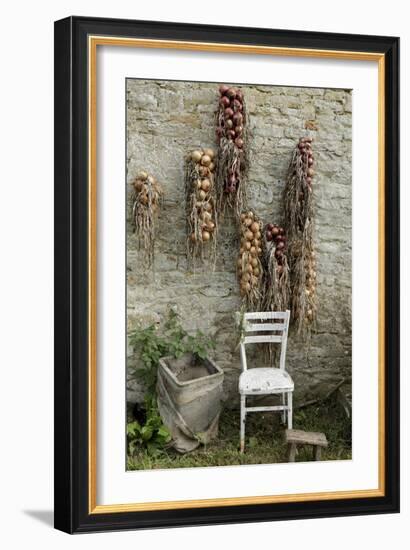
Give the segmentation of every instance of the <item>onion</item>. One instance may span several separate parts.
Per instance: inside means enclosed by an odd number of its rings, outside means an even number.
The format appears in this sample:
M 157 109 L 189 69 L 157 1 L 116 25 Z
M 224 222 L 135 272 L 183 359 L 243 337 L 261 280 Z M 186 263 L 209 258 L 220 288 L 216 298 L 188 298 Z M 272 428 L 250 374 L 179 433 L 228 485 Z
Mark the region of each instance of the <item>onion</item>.
M 228 88 L 227 92 L 226 90 L 226 95 L 230 98 L 232 99 L 235 98 L 236 94 L 236 90 L 233 88 Z
M 213 150 L 214 149 L 209 148 L 205 148 L 203 151 L 205 155 L 209 156 L 212 160 L 214 158 L 215 154 Z
M 247 216 L 251 218 L 254 218 L 254 214 L 253 211 L 248 211 Z
M 198 150 L 196 150 L 191 153 L 191 158 L 194 162 L 198 163 L 201 160 L 202 156 L 202 152 Z
M 259 240 L 257 239 L 253 239 L 252 244 L 256 247 L 258 248 L 260 245 L 261 244 Z
M 246 241 L 245 245 L 244 245 L 246 250 L 248 250 L 248 252 L 251 248 L 251 243 L 250 241 Z
M 244 143 L 245 142 L 241 139 L 243 138 L 237 137 L 235 140 L 235 144 L 240 150 L 243 147 Z
M 285 245 L 283 241 L 281 241 L 277 243 L 276 248 L 278 250 L 283 250 L 285 246 Z
M 245 268 L 245 269 L 248 273 L 252 273 L 253 272 L 253 268 L 251 264 L 248 264 Z
M 253 235 L 252 231 L 248 230 L 245 232 L 245 236 L 248 241 L 252 241 L 253 239 Z
M 207 155 L 203 155 L 201 160 L 201 164 L 204 166 L 209 166 L 211 162 L 211 158 Z
M 232 103 L 235 111 L 242 111 L 242 103 L 238 99 L 234 99 Z
M 212 207 L 211 203 L 207 202 L 203 205 L 204 210 L 208 211 L 209 213 L 212 209 Z
M 134 181 L 134 184 L 133 184 L 136 191 L 139 192 L 143 189 L 144 185 L 142 181 L 138 179 Z
M 233 113 L 232 109 L 229 109 L 232 111 L 232 115 L 231 115 L 234 122 L 237 126 L 242 125 L 243 119 L 243 117 L 241 113 L 239 112 Z M 225 114 L 226 112 L 228 110 L 225 110 Z
M 254 269 L 255 268 L 258 266 L 258 261 L 255 257 L 251 259 L 251 262 L 250 262 Z
M 273 235 L 272 237 L 272 233 L 271 231 L 267 231 L 266 234 L 266 240 L 268 241 L 272 241 Z
M 241 136 L 243 132 L 243 126 L 241 125 L 236 125 L 234 129 L 235 133 L 237 136 Z
M 215 226 L 214 222 L 210 221 L 207 224 L 206 228 L 209 232 L 213 232 L 215 228 Z
M 226 96 L 222 96 L 220 100 L 220 104 L 224 107 L 226 108 L 227 107 L 230 105 L 230 101 L 228 97 Z
M 201 189 L 198 193 L 198 198 L 201 198 L 199 199 L 204 200 L 206 197 L 206 192 Z
M 226 94 L 229 89 L 229 86 L 225 85 L 224 86 L 223 84 L 219 86 L 219 91 L 221 95 L 222 95 Z
M 233 117 L 234 113 L 234 111 L 229 107 L 227 108 L 226 108 L 224 112 L 225 116 L 225 118 L 229 118 Z
M 241 216 L 241 221 L 244 222 L 246 218 L 246 214 L 244 213 L 242 213 Z
M 231 129 L 233 128 L 233 121 L 231 119 L 227 119 L 225 123 L 226 128 Z
M 259 277 L 260 273 L 260 269 L 257 267 L 255 268 L 254 269 L 253 274 L 257 277 Z
M 273 237 L 275 237 L 279 235 L 279 228 L 277 227 L 273 227 L 272 232 L 271 230 Z
M 201 185 L 202 189 L 206 192 L 208 192 L 211 186 L 211 184 L 210 180 L 206 178 L 202 180 Z
M 254 221 L 251 225 L 251 229 L 255 234 L 258 230 L 259 231 L 260 226 L 258 225 L 260 224 Z
M 313 169 L 312 168 L 308 168 L 307 173 L 307 175 L 311 177 L 315 175 L 313 174 L 315 173 Z
M 203 180 L 199 179 L 197 181 L 197 189 L 200 190 L 202 185 L 202 181 Z
M 202 240 L 205 241 L 209 241 L 210 239 L 210 233 L 207 231 L 203 231 L 202 234 Z
M 148 173 L 146 171 L 142 171 L 137 174 L 137 179 L 139 179 L 145 181 L 148 177 Z
M 193 232 L 190 236 L 190 238 L 192 242 L 196 242 L 197 239 L 196 238 L 195 232 L 194 234 Z
M 227 130 L 226 134 L 227 138 L 233 140 L 235 138 L 235 134 L 234 130 Z
M 257 247 L 253 246 L 252 245 L 250 249 L 250 253 L 252 256 L 256 256 L 258 254 L 258 250 Z
M 210 166 L 208 167 L 211 172 L 213 172 L 215 168 L 215 164 L 216 163 L 212 162 L 208 165 Z
M 262 236 L 260 231 L 258 230 L 255 234 L 255 238 L 259 240 L 260 240 Z
M 247 217 L 244 220 L 244 225 L 247 227 L 251 226 L 252 224 L 253 223 L 251 218 Z
M 313 158 L 309 157 L 308 160 L 308 164 L 309 166 L 313 165 Z

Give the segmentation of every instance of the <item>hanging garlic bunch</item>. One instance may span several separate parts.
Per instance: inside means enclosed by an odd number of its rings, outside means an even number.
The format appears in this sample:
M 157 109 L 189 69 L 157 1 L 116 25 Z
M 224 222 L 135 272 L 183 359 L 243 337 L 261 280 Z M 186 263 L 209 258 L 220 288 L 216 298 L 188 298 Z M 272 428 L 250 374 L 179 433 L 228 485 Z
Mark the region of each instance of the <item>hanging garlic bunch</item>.
M 312 137 L 302 137 L 294 150 L 288 172 L 284 195 L 284 202 L 286 230 L 288 236 L 291 277 L 291 289 L 292 297 L 291 304 L 293 320 L 297 323 L 298 332 L 305 334 L 309 327 L 316 318 L 317 311 L 316 294 L 316 255 L 313 242 L 314 216 L 313 197 L 314 157 L 312 149 Z
M 132 214 L 136 233 L 137 235 L 139 248 L 144 251 L 146 261 L 149 267 L 153 264 L 154 256 L 155 224 L 163 193 L 162 188 L 154 176 L 150 175 L 146 171 L 141 171 L 136 177 L 132 184 L 134 189 Z
M 185 179 L 185 187 L 187 218 L 188 248 L 188 258 L 193 262 L 195 258 L 199 256 L 203 259 L 205 250 L 208 249 L 209 256 L 215 263 L 216 255 L 217 225 L 216 208 L 215 167 L 215 154 L 213 150 L 209 148 L 201 150 L 196 150 L 191 153 L 186 160 Z
M 261 286 L 263 273 L 263 269 L 261 261 L 262 255 L 262 226 L 261 222 L 253 211 L 250 211 L 240 214 L 240 230 L 241 234 L 240 249 L 237 264 L 237 273 L 240 289 L 240 293 L 248 308 L 255 310 L 259 309 L 261 301 Z
M 221 210 L 227 205 L 234 208 L 234 213 L 238 218 L 246 202 L 246 180 L 248 168 L 248 162 L 246 149 L 247 143 L 246 134 L 247 118 L 245 101 L 242 90 L 222 84 L 219 88 L 219 107 L 217 113 L 217 130 L 216 130 L 218 146 L 218 200 Z

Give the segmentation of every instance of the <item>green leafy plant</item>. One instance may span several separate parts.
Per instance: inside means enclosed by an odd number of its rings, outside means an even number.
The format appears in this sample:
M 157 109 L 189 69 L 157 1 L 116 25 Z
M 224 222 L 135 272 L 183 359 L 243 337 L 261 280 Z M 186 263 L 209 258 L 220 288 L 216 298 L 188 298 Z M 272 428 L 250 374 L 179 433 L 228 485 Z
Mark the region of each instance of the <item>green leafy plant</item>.
M 167 317 L 161 328 L 151 324 L 148 328 L 138 328 L 130 334 L 130 343 L 139 355 L 142 367 L 135 369 L 134 373 L 143 383 L 145 387 L 145 398 L 146 420 L 143 425 L 136 420 L 127 423 L 127 435 L 129 455 L 133 455 L 138 447 L 143 447 L 147 449 L 148 453 L 158 455 L 171 438 L 170 431 L 163 425 L 156 403 L 156 392 L 157 372 L 160 358 L 166 356 L 180 357 L 186 353 L 192 353 L 202 359 L 206 357 L 210 349 L 215 347 L 214 342 L 200 331 L 193 336 L 182 328 L 178 315 L 173 309 L 169 309 Z
M 195 335 L 190 335 L 181 325 L 178 314 L 173 309 L 169 309 L 167 317 L 162 327 L 158 327 L 153 325 L 143 329 L 137 329 L 130 334 L 130 343 L 139 354 L 142 366 L 134 371 L 136 376 L 144 383 L 146 390 L 146 394 L 150 399 L 155 395 L 155 391 L 157 378 L 157 371 L 160 357 L 171 356 L 178 358 L 187 353 L 191 353 L 202 359 L 206 357 L 210 350 L 215 347 L 213 340 L 205 335 L 201 331 L 197 331 Z
M 138 446 L 145 447 L 150 455 L 159 455 L 162 449 L 171 439 L 171 435 L 168 429 L 164 426 L 155 402 L 155 400 L 146 399 L 146 410 L 147 416 L 145 424 L 141 425 L 137 420 L 127 423 L 127 433 L 128 451 L 131 456 L 134 454 Z

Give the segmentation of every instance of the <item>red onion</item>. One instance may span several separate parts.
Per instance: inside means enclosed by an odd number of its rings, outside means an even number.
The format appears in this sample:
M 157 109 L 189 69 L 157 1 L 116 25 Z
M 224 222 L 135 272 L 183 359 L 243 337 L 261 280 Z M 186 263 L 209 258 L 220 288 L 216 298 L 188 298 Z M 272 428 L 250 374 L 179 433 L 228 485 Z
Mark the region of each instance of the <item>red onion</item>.
M 235 144 L 240 150 L 243 147 L 244 143 L 242 139 L 243 138 L 237 137 L 235 140 Z
M 220 100 L 220 104 L 224 107 L 229 107 L 230 103 L 230 101 L 228 97 L 226 96 L 222 96 Z
M 241 113 L 237 112 L 234 115 L 232 112 L 233 116 L 233 120 L 236 125 L 241 125 L 243 120 L 243 117 Z
M 243 126 L 239 125 L 234 128 L 234 129 L 237 136 L 240 136 L 243 132 Z
M 234 99 L 232 105 L 234 110 L 237 111 L 242 111 L 242 104 L 238 99 Z
M 224 112 L 225 116 L 225 118 L 229 118 L 233 117 L 234 113 L 234 111 L 229 107 L 227 108 L 226 108 Z
M 226 85 L 222 85 L 219 87 L 219 91 L 221 95 L 222 95 L 226 94 L 229 89 L 230 88 Z
M 266 234 L 266 240 L 268 241 L 272 241 L 273 236 L 271 231 L 267 231 Z
M 226 95 L 230 98 L 232 99 L 235 98 L 236 94 L 236 93 L 235 89 L 231 88 L 230 88 L 226 91 Z

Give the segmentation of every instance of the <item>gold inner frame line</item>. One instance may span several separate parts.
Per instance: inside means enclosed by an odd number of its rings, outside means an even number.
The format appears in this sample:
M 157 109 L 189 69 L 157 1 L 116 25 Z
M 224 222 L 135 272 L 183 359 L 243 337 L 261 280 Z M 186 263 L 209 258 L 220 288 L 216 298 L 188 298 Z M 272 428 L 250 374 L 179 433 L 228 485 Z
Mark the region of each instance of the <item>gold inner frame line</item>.
M 385 57 L 383 53 L 341 51 L 216 43 L 129 38 L 89 35 L 88 40 L 88 113 L 89 141 L 88 146 L 88 188 L 89 210 L 88 242 L 89 246 L 88 268 L 89 300 L 88 330 L 89 344 L 88 365 L 89 397 L 88 448 L 88 508 L 90 514 L 179 509 L 273 503 L 298 502 L 380 497 L 385 495 L 385 458 L 384 454 L 385 442 L 385 235 L 384 231 L 385 191 Z M 234 53 L 294 57 L 326 58 L 344 60 L 376 61 L 378 65 L 378 231 L 379 240 L 378 281 L 379 316 L 378 321 L 378 436 L 378 488 L 366 490 L 336 491 L 310 493 L 189 500 L 131 503 L 129 504 L 97 505 L 97 397 L 96 393 L 97 361 L 96 327 L 97 317 L 96 291 L 97 239 L 96 227 L 97 217 L 96 197 L 97 189 L 97 141 L 96 112 L 97 90 L 97 46 L 111 46 Z

